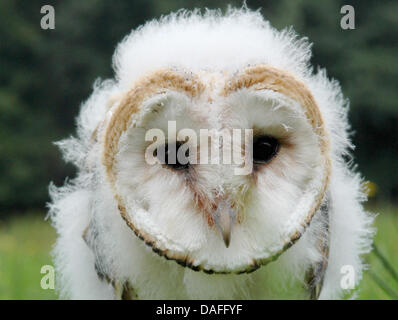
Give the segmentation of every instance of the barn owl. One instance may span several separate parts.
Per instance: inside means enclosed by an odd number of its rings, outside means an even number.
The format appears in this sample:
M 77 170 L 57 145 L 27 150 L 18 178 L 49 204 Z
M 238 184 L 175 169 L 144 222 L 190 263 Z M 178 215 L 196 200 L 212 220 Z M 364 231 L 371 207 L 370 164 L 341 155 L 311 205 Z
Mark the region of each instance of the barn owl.
M 328 79 L 323 69 L 315 73 L 310 66 L 310 45 L 306 39 L 300 39 L 292 29 L 277 31 L 258 12 L 244 9 L 229 9 L 224 15 L 219 11 L 180 11 L 147 23 L 124 38 L 118 46 L 113 58 L 115 79 L 96 82 L 91 96 L 83 105 L 77 121 L 77 135 L 58 143 L 66 159 L 78 167 L 77 177 L 58 188 L 50 186 L 51 201 L 49 214 L 58 234 L 54 256 L 61 296 L 76 299 L 335 299 L 353 296 L 363 269 L 361 255 L 370 251 L 372 236 L 372 215 L 364 210 L 361 203 L 365 200 L 361 178 L 346 160 L 352 146 L 348 135 L 347 103 L 337 82 Z M 193 150 L 215 151 L 211 140 L 206 146 L 200 130 L 216 133 L 250 130 L 250 139 L 232 139 L 238 147 L 230 152 L 249 155 L 250 170 L 244 174 L 235 171 L 242 164 L 211 161 L 184 162 L 168 160 L 170 150 L 177 152 L 186 144 L 185 156 Z M 164 138 L 147 139 L 151 130 L 163 132 Z M 188 129 L 197 135 L 195 141 L 180 133 Z M 150 162 L 145 156 L 150 145 L 153 149 L 149 154 L 159 161 Z

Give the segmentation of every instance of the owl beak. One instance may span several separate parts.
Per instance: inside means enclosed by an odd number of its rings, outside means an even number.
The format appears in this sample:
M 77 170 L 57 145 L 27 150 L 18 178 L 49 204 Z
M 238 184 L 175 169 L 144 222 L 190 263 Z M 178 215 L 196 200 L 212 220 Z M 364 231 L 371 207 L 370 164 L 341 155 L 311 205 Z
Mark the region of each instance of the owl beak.
M 216 210 L 214 214 L 214 218 L 216 226 L 217 226 L 221 233 L 225 245 L 228 249 L 230 243 L 231 237 L 232 228 L 235 222 L 236 213 L 234 208 L 233 208 L 225 201 L 221 201 L 218 205 Z

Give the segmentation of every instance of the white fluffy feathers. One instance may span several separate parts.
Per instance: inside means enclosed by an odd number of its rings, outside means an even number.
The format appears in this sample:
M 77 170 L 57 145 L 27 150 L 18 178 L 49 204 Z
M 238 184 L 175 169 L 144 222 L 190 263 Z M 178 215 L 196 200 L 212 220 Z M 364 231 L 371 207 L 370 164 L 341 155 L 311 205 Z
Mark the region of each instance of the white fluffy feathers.
M 318 241 L 328 241 L 329 255 L 320 298 L 341 298 L 347 293 L 340 287 L 342 266 L 349 265 L 355 270 L 355 284 L 359 284 L 363 267 L 360 255 L 370 250 L 372 231 L 372 218 L 361 206 L 364 196 L 361 191 L 361 178 L 346 165 L 343 157 L 348 154 L 351 147 L 348 135 L 347 102 L 343 97 L 338 83 L 327 79 L 325 70 L 314 74 L 309 62 L 311 54 L 310 45 L 306 39 L 299 39 L 292 29 L 277 32 L 259 13 L 244 9 L 230 9 L 224 16 L 218 11 L 208 11 L 204 14 L 183 11 L 149 22 L 126 37 L 118 46 L 114 56 L 115 79 L 96 83 L 93 93 L 83 106 L 78 119 L 77 137 L 58 142 L 66 160 L 74 163 L 78 169 L 78 176 L 61 188 L 50 187 L 52 199 L 50 215 L 59 235 L 54 253 L 59 285 L 62 295 L 73 298 L 116 299 L 127 283 L 140 298 L 202 298 L 206 299 L 229 298 L 308 298 L 305 279 L 309 269 L 317 265 L 323 256 Z M 288 72 L 307 85 L 318 105 L 330 138 L 332 169 L 328 189 L 327 216 L 320 209 L 299 241 L 274 261 L 249 274 L 210 275 L 185 268 L 154 253 L 128 227 L 121 217 L 102 163 L 103 132 L 113 109 L 136 81 L 144 75 L 162 68 L 176 68 L 197 74 L 214 71 L 232 75 L 248 66 L 265 64 Z M 190 192 L 180 178 L 158 168 L 148 170 L 142 161 L 139 137 L 128 131 L 121 139 L 118 167 L 119 189 L 128 197 L 145 204 L 152 220 L 166 237 L 166 241 L 173 241 L 208 266 L 234 269 L 234 264 L 244 263 L 244 256 L 257 252 L 259 244 L 274 243 L 270 239 L 290 214 L 300 198 L 301 186 L 319 175 L 319 151 L 316 143 L 317 139 L 304 116 L 293 110 L 295 104 L 271 92 L 262 92 L 254 96 L 242 90 L 227 102 L 213 103 L 212 109 L 203 110 L 203 100 L 195 105 L 173 94 L 160 98 L 165 106 L 163 114 L 144 124 L 147 128 L 164 126 L 166 121 L 180 116 L 180 126 L 198 128 L 223 120 L 224 126 L 259 127 L 278 132 L 277 127 L 291 132 L 297 147 L 292 154 L 285 154 L 285 173 L 279 176 L 270 170 L 261 177 L 259 184 L 245 201 L 245 212 L 250 218 L 244 230 L 237 229 L 229 252 L 217 244 L 219 240 L 195 209 L 190 206 Z M 203 167 L 198 182 L 205 191 L 219 184 L 217 172 Z M 226 104 L 233 116 L 227 119 L 221 110 Z M 238 182 L 233 176 L 229 185 L 246 183 L 244 178 Z

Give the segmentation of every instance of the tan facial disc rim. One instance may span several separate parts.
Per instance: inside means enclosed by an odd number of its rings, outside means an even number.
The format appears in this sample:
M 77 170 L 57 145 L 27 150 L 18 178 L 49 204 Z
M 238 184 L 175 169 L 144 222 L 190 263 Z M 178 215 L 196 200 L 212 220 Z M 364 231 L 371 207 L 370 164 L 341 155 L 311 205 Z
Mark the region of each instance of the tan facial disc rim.
M 202 266 L 195 266 L 189 257 L 166 249 L 159 249 L 156 245 L 156 239 L 146 232 L 135 227 L 128 214 L 122 199 L 115 186 L 116 180 L 116 172 L 114 172 L 114 166 L 118 149 L 119 140 L 123 132 L 127 130 L 131 116 L 139 111 L 139 107 L 145 99 L 157 94 L 171 90 L 181 92 L 192 98 L 198 97 L 205 89 L 205 85 L 200 82 L 197 77 L 191 74 L 187 76 L 171 70 L 167 69 L 154 72 L 140 79 L 124 97 L 113 113 L 105 131 L 103 161 L 108 179 L 113 189 L 120 213 L 123 218 L 136 235 L 152 248 L 158 254 L 197 271 L 202 270 L 208 273 L 231 273 L 206 269 Z M 292 234 L 281 250 L 270 257 L 260 260 L 253 259 L 252 264 L 243 270 L 231 271 L 235 273 L 241 273 L 250 272 L 276 259 L 299 239 L 321 205 L 328 185 L 331 170 L 330 147 L 329 138 L 324 126 L 324 122 L 314 98 L 304 83 L 285 71 L 266 65 L 258 65 L 253 67 L 248 67 L 240 74 L 231 79 L 223 89 L 222 95 L 226 96 L 241 89 L 270 90 L 280 93 L 298 102 L 303 108 L 306 116 L 319 138 L 320 149 L 324 159 L 324 171 L 322 187 L 316 200 L 310 210 L 306 218 L 302 223 L 302 229 Z

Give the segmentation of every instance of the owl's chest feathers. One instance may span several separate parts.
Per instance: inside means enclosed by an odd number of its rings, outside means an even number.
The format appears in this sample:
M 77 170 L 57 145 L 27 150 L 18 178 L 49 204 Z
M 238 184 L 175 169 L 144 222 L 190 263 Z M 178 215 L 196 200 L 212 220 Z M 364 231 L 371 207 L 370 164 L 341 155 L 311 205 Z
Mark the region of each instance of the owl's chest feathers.
M 277 260 L 249 274 L 208 274 L 191 270 L 156 254 L 135 236 L 130 237 L 127 246 L 134 253 L 109 257 L 104 249 L 107 245 L 101 242 L 107 241 L 101 237 L 101 228 L 97 226 L 96 221 L 92 220 L 82 236 L 84 240 L 93 253 L 94 257 L 94 268 L 99 280 L 113 286 L 115 299 L 257 299 L 280 298 L 318 298 L 327 264 L 328 244 L 327 231 L 328 209 L 325 204 L 317 213 L 314 228 L 310 227 L 300 240 Z M 321 258 L 311 261 L 309 257 L 297 257 L 306 253 L 305 249 L 308 245 L 320 251 Z M 291 265 L 297 264 L 297 260 L 303 261 L 307 259 L 305 268 L 292 269 Z M 314 232 L 319 234 L 314 236 Z

